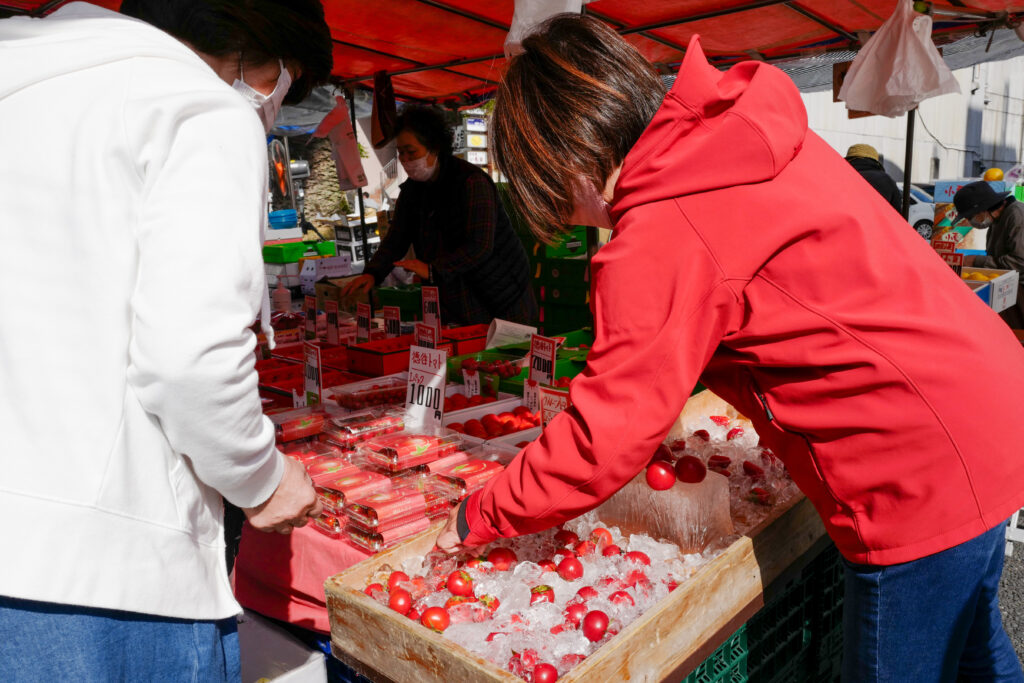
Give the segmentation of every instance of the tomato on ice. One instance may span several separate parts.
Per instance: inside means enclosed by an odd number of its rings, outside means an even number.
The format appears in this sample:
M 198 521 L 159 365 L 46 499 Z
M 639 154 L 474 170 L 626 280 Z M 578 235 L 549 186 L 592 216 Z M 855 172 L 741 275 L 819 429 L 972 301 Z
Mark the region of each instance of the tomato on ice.
M 534 668 L 532 676 L 532 683 L 554 683 L 558 678 L 557 670 L 553 665 L 546 663 L 538 663 Z
M 610 556 L 620 555 L 622 551 L 620 547 L 614 544 L 605 546 L 605 547 L 602 551 L 602 555 L 607 557 Z
M 583 619 L 582 626 L 583 633 L 586 638 L 593 642 L 597 642 L 603 638 L 608 628 L 609 622 L 609 617 L 603 611 L 595 610 L 587 613 Z
M 610 531 L 603 527 L 597 527 L 591 532 L 590 539 L 599 549 L 603 549 L 613 543 L 613 538 Z
M 610 595 L 608 599 L 613 603 L 623 605 L 628 604 L 632 607 L 635 603 L 631 595 L 624 591 L 616 591 Z
M 598 597 L 598 591 L 594 587 L 590 586 L 584 586 L 577 591 L 576 596 L 585 602 L 586 601 Z
M 430 607 L 423 611 L 420 621 L 426 627 L 436 632 L 440 633 L 447 629 L 450 624 L 450 617 L 448 613 L 443 607 Z
M 559 563 L 557 570 L 560 577 L 567 581 L 572 581 L 581 578 L 584 572 L 582 563 L 574 557 L 567 557 Z
M 693 432 L 692 436 L 701 439 L 706 442 L 710 442 L 710 435 L 708 431 L 703 429 L 701 429 Z
M 625 559 L 631 562 L 641 564 L 648 566 L 651 564 L 650 559 L 645 553 L 638 551 L 630 551 L 625 554 Z
M 532 587 L 530 590 L 531 591 L 530 604 L 533 605 L 541 602 L 554 603 L 555 599 L 554 591 L 551 586 L 545 584 Z
M 748 460 L 744 460 L 742 464 L 744 473 L 754 479 L 762 479 L 765 475 L 764 469 L 759 465 Z
M 513 551 L 507 548 L 502 547 L 498 547 L 491 550 L 487 556 L 487 561 L 493 565 L 495 570 L 502 571 L 506 571 L 517 561 L 517 557 Z
M 726 439 L 731 440 L 738 438 L 744 434 L 744 430 L 741 428 L 731 428 L 727 434 Z
M 667 444 L 661 443 L 652 455 L 650 462 L 664 461 L 671 462 L 675 458 L 670 448 Z
M 676 480 L 676 474 L 671 463 L 664 460 L 655 460 L 649 464 L 646 470 L 646 483 L 654 490 L 660 491 L 666 490 L 672 487 Z
M 452 596 L 445 602 L 444 609 L 449 610 L 458 605 L 462 604 L 477 603 L 477 598 L 470 596 Z
M 579 542 L 579 538 L 577 534 L 567 529 L 561 529 L 555 534 L 554 538 L 560 547 L 574 546 Z
M 395 588 L 390 593 L 388 605 L 390 608 L 403 615 L 407 614 L 411 610 L 413 599 L 411 593 L 407 590 L 400 588 Z
M 575 628 L 579 627 L 581 621 L 589 610 L 584 601 L 577 602 L 571 601 L 566 607 L 562 614 L 565 618 L 565 623 Z
M 705 479 L 707 472 L 707 468 L 699 458 L 691 455 L 684 455 L 676 462 L 674 470 L 675 477 L 680 481 L 686 483 L 700 483 Z
M 364 589 L 364 593 L 369 596 L 374 597 L 375 593 L 384 591 L 383 585 L 379 583 L 371 583 Z
M 595 543 L 589 540 L 583 541 L 576 544 L 574 548 L 574 552 L 581 557 L 590 555 L 596 552 L 597 547 Z
M 560 666 L 565 669 L 570 669 L 585 660 L 586 656 L 581 654 L 569 654 L 562 657 L 560 661 Z
M 544 571 L 557 571 L 557 566 L 553 560 L 549 559 L 539 561 L 538 564 Z
M 473 580 L 467 572 L 460 570 L 456 570 L 449 575 L 446 584 L 448 590 L 455 596 L 472 596 L 474 592 L 473 584 Z
M 410 580 L 409 576 L 405 573 L 401 571 L 393 571 L 388 578 L 388 590 L 394 590 L 400 583 L 407 582 Z

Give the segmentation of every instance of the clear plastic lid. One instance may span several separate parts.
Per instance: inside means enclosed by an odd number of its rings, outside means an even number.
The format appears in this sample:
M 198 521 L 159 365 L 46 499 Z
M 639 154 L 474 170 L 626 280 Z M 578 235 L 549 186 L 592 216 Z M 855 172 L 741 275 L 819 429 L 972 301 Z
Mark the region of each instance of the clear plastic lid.
M 281 449 L 285 455 L 296 460 L 305 465 L 324 457 L 337 457 L 342 455 L 342 451 L 338 447 L 308 439 L 282 444 Z
M 307 472 L 315 485 L 336 480 L 343 477 L 347 477 L 359 474 L 360 470 L 356 465 L 352 464 L 348 458 L 342 455 L 330 455 L 314 459 L 306 464 Z
M 322 433 L 321 438 L 348 450 L 355 449 L 358 444 L 375 437 L 400 431 L 404 428 L 404 414 L 398 410 L 383 410 L 377 409 L 363 411 L 349 415 L 333 417 L 327 421 Z
M 458 451 L 462 441 L 461 435 L 448 429 L 441 428 L 435 430 L 397 433 L 374 438 L 364 443 L 359 450 L 360 455 L 371 463 L 394 472 L 430 463 L 438 459 L 452 454 Z
M 402 520 L 412 515 L 426 515 L 426 500 L 424 494 L 412 488 L 401 488 L 378 493 L 349 502 L 345 507 L 345 511 L 348 517 L 367 528 L 381 528 L 392 520 Z
M 431 522 L 426 516 L 420 516 L 403 525 L 383 530 L 378 530 L 372 533 L 351 524 L 346 528 L 346 532 L 352 543 L 370 552 L 377 552 L 393 546 L 413 536 L 426 530 L 430 527 Z
M 353 410 L 360 410 L 381 405 L 400 404 L 404 401 L 408 379 L 390 376 L 360 382 L 356 382 L 339 387 L 334 390 L 334 398 L 341 406 Z
M 347 521 L 344 517 L 340 518 L 334 515 L 324 512 L 317 516 L 314 520 L 314 527 L 319 531 L 333 538 L 342 538 L 345 534 L 345 529 Z
M 393 487 L 390 479 L 378 473 L 361 471 L 354 474 L 335 479 L 316 486 L 316 490 L 322 503 L 333 514 L 342 515 L 348 500 L 354 500 L 380 492 L 389 490 Z
M 505 467 L 497 461 L 478 459 L 471 459 L 466 462 L 458 464 L 439 472 L 435 475 L 439 484 L 447 488 L 452 495 L 461 498 L 483 487 L 486 482 L 503 471 Z
M 313 408 L 307 407 L 270 415 L 269 417 L 275 427 L 275 439 L 280 442 L 286 442 L 315 436 L 323 430 L 327 417 L 324 413 Z

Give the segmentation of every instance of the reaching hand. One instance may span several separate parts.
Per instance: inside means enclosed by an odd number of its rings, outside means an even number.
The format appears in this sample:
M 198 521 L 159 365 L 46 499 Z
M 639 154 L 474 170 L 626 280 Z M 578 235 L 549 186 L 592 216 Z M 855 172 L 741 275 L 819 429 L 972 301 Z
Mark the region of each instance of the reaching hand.
M 291 533 L 293 528 L 304 526 L 310 518 L 318 516 L 323 510 L 304 467 L 296 461 L 286 457 L 284 474 L 277 488 L 267 501 L 256 507 L 243 509 L 250 523 L 255 528 L 262 531 L 274 531 L 285 534 Z
M 423 279 L 429 279 L 429 266 L 425 262 L 415 259 L 408 259 L 395 262 L 394 266 L 403 268 L 414 273 Z
M 369 274 L 361 274 L 349 280 L 342 286 L 341 293 L 343 297 L 348 297 L 354 295 L 360 295 L 365 293 L 372 288 L 375 282 L 374 277 Z

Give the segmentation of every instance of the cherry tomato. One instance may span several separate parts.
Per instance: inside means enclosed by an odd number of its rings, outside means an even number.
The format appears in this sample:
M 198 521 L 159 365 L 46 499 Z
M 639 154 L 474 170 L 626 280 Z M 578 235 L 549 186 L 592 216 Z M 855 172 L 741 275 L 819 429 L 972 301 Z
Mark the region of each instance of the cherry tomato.
M 590 555 L 596 552 L 597 547 L 595 543 L 589 540 L 585 541 L 582 541 L 576 544 L 574 550 L 577 555 L 581 557 Z
M 666 490 L 672 487 L 677 479 L 671 463 L 663 460 L 655 460 L 648 465 L 646 472 L 646 480 L 650 488 L 659 491 Z
M 450 610 L 457 605 L 464 604 L 477 603 L 477 598 L 470 596 L 453 596 L 447 600 L 444 606 L 444 610 Z
M 705 479 L 707 472 L 707 468 L 699 458 L 691 455 L 684 455 L 676 462 L 674 470 L 675 477 L 681 482 L 694 484 L 699 483 Z
M 382 584 L 378 583 L 372 583 L 365 588 L 364 591 L 365 594 L 373 597 L 374 593 L 379 592 L 383 592 L 384 588 Z
M 609 619 L 606 613 L 599 610 L 594 610 L 585 615 L 582 622 L 582 630 L 585 637 L 592 642 L 597 642 L 603 638 L 607 630 L 609 623 Z
M 699 438 L 706 442 L 710 442 L 710 433 L 706 430 L 701 429 L 693 432 L 692 436 Z
M 673 454 L 669 446 L 663 443 L 656 448 L 656 449 L 651 458 L 651 462 L 662 461 L 670 462 L 674 459 Z
M 553 665 L 546 663 L 538 663 L 534 668 L 532 675 L 532 683 L 553 683 L 558 680 L 558 675 L 557 670 Z
M 645 553 L 638 551 L 632 551 L 625 554 L 625 559 L 630 562 L 637 563 L 649 566 L 651 562 L 649 558 Z
M 586 656 L 581 654 L 569 654 L 562 657 L 560 661 L 560 666 L 565 669 L 570 669 L 585 660 Z
M 744 473 L 754 479 L 762 479 L 765 475 L 764 469 L 759 465 L 748 460 L 744 460 L 742 464 Z
M 488 642 L 492 642 L 496 637 L 501 636 L 507 636 L 507 633 L 503 632 L 491 632 L 486 636 L 485 641 Z
M 584 602 L 570 602 L 563 612 L 567 624 L 577 629 L 581 621 L 589 610 Z
M 571 581 L 583 577 L 583 566 L 577 558 L 573 557 L 567 557 L 559 563 L 557 570 L 560 577 L 567 581 Z
M 590 586 L 584 586 L 577 591 L 576 596 L 585 602 L 586 601 L 598 597 L 598 591 L 594 587 Z
M 557 566 L 553 560 L 549 559 L 546 559 L 537 563 L 544 571 L 557 571 Z
M 406 617 L 414 621 L 419 621 L 421 617 L 421 613 L 416 608 L 412 608 L 406 613 Z
M 567 529 L 560 529 L 555 535 L 554 539 L 561 547 L 574 546 L 579 542 L 579 538 L 577 534 Z
M 590 539 L 599 549 L 602 549 L 613 543 L 613 538 L 610 531 L 608 529 L 601 527 L 597 527 L 591 532 Z
M 426 627 L 439 633 L 443 632 L 450 624 L 450 617 L 448 613 L 443 607 L 430 607 L 423 611 L 420 621 Z
M 727 434 L 726 439 L 728 440 L 732 440 L 741 436 L 744 434 L 744 430 L 741 428 L 731 428 Z
M 624 591 L 616 591 L 609 596 L 610 601 L 615 604 L 628 604 L 632 607 L 635 603 L 630 594 Z
M 388 605 L 390 608 L 405 616 L 411 609 L 413 600 L 410 592 L 404 589 L 399 588 L 395 588 L 390 593 Z
M 460 570 L 456 570 L 449 575 L 446 584 L 449 591 L 456 596 L 472 596 L 474 593 L 473 580 L 467 572 Z
M 602 551 L 602 556 L 611 556 L 620 555 L 622 551 L 619 546 L 613 544 L 605 547 Z
M 487 556 L 487 561 L 493 565 L 495 570 L 502 571 L 508 570 L 517 560 L 515 553 L 510 549 L 502 547 L 498 547 L 491 550 Z
M 409 582 L 409 576 L 405 573 L 401 571 L 393 571 L 388 578 L 388 591 L 393 590 L 402 582 Z
M 542 602 L 554 603 L 555 597 L 553 589 L 548 585 L 539 585 L 531 588 L 530 605 Z

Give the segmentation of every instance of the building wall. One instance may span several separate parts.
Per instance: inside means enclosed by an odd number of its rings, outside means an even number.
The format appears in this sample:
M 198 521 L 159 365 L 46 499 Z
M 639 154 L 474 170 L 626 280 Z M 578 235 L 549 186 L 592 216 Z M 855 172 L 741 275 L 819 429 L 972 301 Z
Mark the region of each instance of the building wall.
M 911 175 L 912 182 L 929 183 L 935 180 L 977 176 L 989 167 L 1010 168 L 1024 159 L 1024 76 L 1024 56 L 1002 61 L 986 63 L 955 71 L 954 75 L 960 85 L 961 93 L 941 96 L 922 102 L 918 112 L 914 140 L 914 156 Z M 810 127 L 842 155 L 851 144 L 865 142 L 877 148 L 887 169 L 896 180 L 902 180 L 905 154 L 906 115 L 891 119 L 879 116 L 849 120 L 844 104 L 832 102 L 832 91 L 804 93 Z

